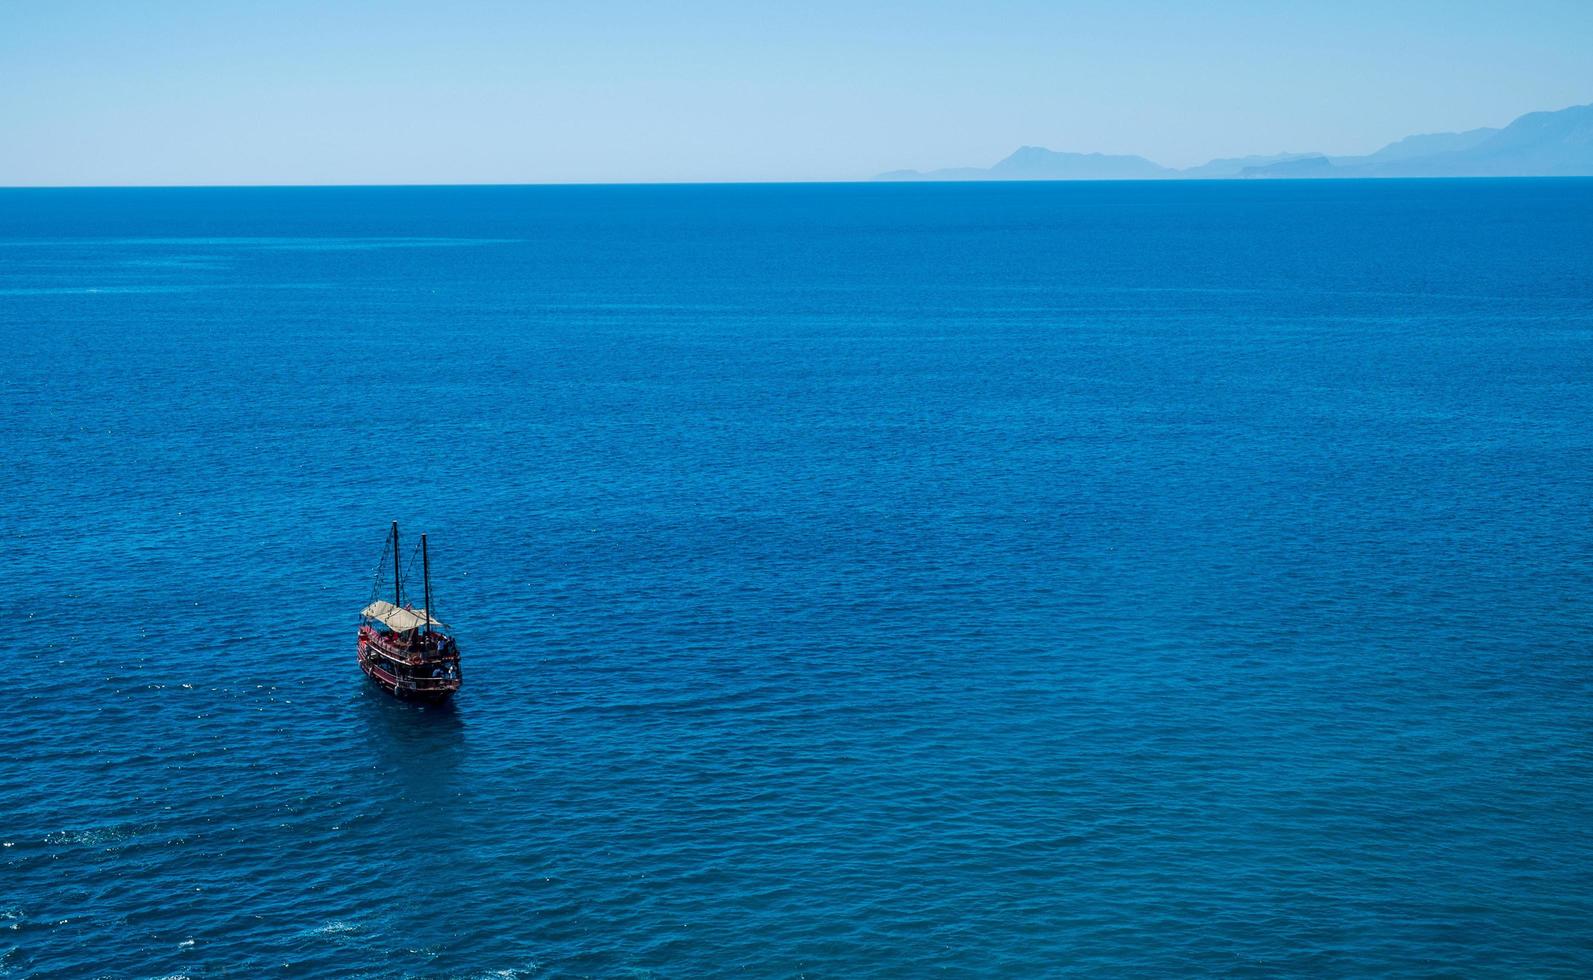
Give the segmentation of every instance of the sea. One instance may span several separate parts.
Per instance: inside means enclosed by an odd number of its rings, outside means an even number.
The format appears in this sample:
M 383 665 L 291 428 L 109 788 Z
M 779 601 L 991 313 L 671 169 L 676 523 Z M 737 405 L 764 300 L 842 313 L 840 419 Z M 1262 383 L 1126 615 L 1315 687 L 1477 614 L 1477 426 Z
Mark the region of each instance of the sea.
M 1593 179 L 0 190 L 0 607 L 6 704 L 0 712 L 0 977 L 1204 977 L 1585 977 L 1593 973 Z M 451 625 L 463 657 L 463 690 L 442 709 L 397 702 L 369 683 L 354 661 L 359 610 L 387 586 L 382 544 L 397 519 L 409 599 L 419 595 L 418 534 L 427 533 L 436 617 Z

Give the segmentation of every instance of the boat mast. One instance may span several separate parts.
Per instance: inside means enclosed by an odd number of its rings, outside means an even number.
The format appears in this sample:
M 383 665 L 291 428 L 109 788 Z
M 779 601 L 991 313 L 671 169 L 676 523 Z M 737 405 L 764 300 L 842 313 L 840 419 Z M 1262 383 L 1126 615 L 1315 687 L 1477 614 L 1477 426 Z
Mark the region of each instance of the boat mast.
M 391 533 L 394 561 L 395 606 L 402 607 L 401 576 L 399 550 L 399 538 L 398 523 L 395 519 L 392 523 Z
M 431 624 L 433 617 L 431 611 L 431 597 L 429 581 L 429 562 L 427 548 L 427 534 L 421 533 L 421 546 L 423 566 L 423 584 L 426 620 L 425 625 L 425 635 L 430 636 L 432 632 Z

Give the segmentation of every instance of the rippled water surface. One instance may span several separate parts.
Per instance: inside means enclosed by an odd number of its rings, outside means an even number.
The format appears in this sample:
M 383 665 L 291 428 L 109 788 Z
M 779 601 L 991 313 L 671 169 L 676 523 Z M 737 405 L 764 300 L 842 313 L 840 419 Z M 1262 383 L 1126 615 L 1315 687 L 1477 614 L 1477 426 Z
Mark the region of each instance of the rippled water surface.
M 1593 963 L 1593 181 L 1386 182 L 92 191 L 0 191 L 0 451 L 0 588 L 10 695 L 0 718 L 0 975 L 145 975 L 1034 975 L 1589 975 Z M 450 710 L 406 707 L 367 685 L 354 662 L 354 630 L 392 518 L 431 535 L 438 613 L 458 628 L 466 685 Z

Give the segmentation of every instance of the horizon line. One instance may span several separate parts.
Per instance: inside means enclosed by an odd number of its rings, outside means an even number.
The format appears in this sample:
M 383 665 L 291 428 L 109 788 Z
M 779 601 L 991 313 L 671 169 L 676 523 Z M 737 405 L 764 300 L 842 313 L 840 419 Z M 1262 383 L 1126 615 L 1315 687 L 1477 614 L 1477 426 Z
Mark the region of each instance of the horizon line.
M 605 179 L 558 181 L 490 182 L 256 183 L 132 184 L 0 184 L 0 191 L 131 190 L 356 189 L 422 189 L 467 188 L 696 186 L 768 186 L 862 184 L 885 186 L 1049 184 L 1110 184 L 1245 183 L 1249 184 L 1432 181 L 1593 180 L 1593 175 L 1547 175 L 1340 176 L 1326 177 L 1260 177 L 1220 176 L 1203 177 L 1003 178 L 958 178 L 895 180 L 876 177 L 835 178 L 686 180 L 662 179 Z

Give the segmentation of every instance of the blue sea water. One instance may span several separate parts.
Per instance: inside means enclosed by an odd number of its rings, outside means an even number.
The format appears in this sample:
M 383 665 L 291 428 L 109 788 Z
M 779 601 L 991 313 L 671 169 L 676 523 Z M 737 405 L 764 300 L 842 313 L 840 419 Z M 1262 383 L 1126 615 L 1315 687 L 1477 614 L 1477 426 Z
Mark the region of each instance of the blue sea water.
M 782 976 L 1585 976 L 1593 972 L 1593 180 L 0 191 L 0 452 L 0 592 L 9 696 L 0 718 L 0 976 Z M 404 706 L 368 685 L 354 663 L 354 628 L 392 519 L 430 534 L 438 614 L 457 629 L 466 684 L 450 709 Z

